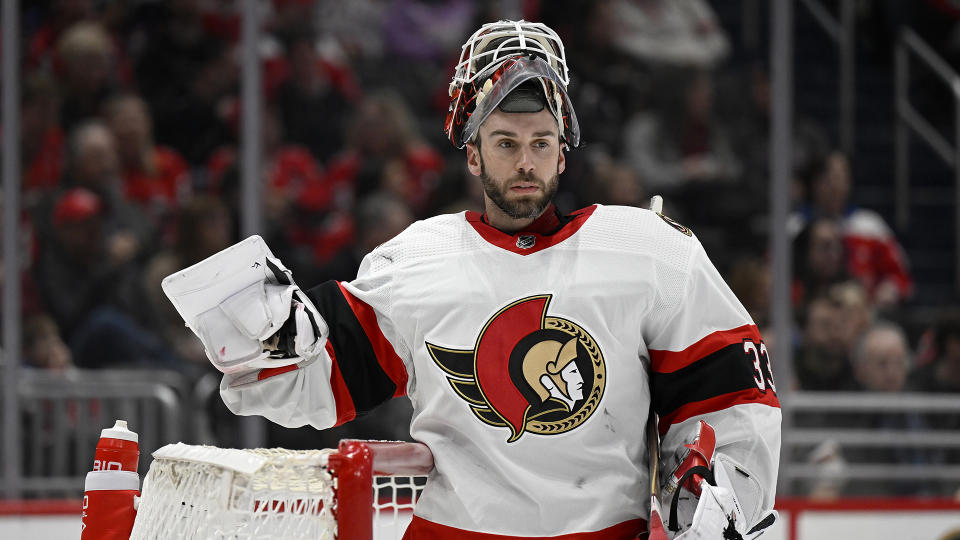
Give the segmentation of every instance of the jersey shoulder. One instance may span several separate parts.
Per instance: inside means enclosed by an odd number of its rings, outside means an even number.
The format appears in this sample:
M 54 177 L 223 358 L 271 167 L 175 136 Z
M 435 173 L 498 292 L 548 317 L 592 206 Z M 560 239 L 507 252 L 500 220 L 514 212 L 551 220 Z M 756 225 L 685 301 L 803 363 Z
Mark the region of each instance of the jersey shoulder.
M 672 310 L 687 294 L 687 286 L 696 267 L 707 258 L 700 256 L 702 249 L 698 240 L 688 229 L 653 211 L 634 207 L 604 206 L 598 208 L 591 219 L 597 220 L 584 230 L 584 243 L 590 250 L 600 250 L 609 254 L 615 254 L 617 259 L 632 267 L 649 269 L 637 277 L 651 283 L 657 292 L 657 305 L 664 311 Z
M 463 212 L 455 214 L 444 214 L 414 222 L 398 235 L 377 247 L 370 254 L 374 256 L 384 257 L 394 264 L 413 261 L 427 257 L 447 255 L 454 252 L 462 252 L 476 247 L 476 241 L 468 232 L 468 225 Z
M 687 262 L 694 251 L 699 248 L 699 242 L 691 230 L 669 217 L 643 208 L 620 206 L 597 206 L 589 236 L 590 241 L 603 249 L 619 250 L 631 255 L 648 257 L 682 267 L 687 267 Z

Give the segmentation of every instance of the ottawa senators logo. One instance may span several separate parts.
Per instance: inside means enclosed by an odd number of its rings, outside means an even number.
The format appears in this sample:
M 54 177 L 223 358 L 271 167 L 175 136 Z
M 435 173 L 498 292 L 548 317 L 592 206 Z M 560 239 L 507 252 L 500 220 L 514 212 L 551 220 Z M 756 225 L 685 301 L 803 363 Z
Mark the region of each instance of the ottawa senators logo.
M 594 413 L 604 392 L 606 377 L 603 355 L 593 338 L 578 324 L 564 318 L 547 316 L 547 308 L 552 296 L 545 294 L 520 299 L 501 309 L 486 322 L 473 349 L 452 349 L 426 343 L 433 360 L 444 371 L 453 390 L 468 403 L 476 417 L 488 425 L 509 428 L 511 434 L 507 442 L 515 442 L 525 432 L 543 435 L 554 435 L 575 429 Z

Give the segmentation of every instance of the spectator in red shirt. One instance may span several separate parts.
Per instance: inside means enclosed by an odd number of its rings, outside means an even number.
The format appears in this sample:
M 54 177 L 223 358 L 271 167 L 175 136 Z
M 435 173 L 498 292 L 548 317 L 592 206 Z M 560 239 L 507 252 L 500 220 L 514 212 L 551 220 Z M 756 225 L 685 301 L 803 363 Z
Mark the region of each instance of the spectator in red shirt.
M 105 120 L 116 138 L 125 198 L 156 212 L 162 212 L 175 209 L 190 192 L 190 182 L 188 164 L 174 149 L 154 144 L 152 120 L 145 101 L 136 94 L 124 93 L 110 97 L 104 108 Z
M 353 192 L 355 198 L 359 199 L 374 191 L 381 190 L 399 197 L 409 205 L 416 215 L 421 215 L 427 210 L 444 165 L 442 156 L 420 137 L 408 106 L 397 94 L 385 92 L 367 97 L 360 106 L 347 135 L 348 144 L 346 152 L 330 164 L 328 177 L 334 189 L 345 188 Z
M 353 239 L 352 221 L 349 215 L 351 207 L 350 194 L 341 191 L 338 197 L 334 192 L 320 165 L 305 147 L 284 142 L 282 121 L 274 109 L 268 107 L 263 117 L 264 156 L 261 171 L 264 186 L 262 197 L 266 230 L 261 234 L 278 239 L 274 244 L 292 250 L 284 258 L 293 269 L 324 262 Z M 207 191 L 222 197 L 238 214 L 240 185 L 237 149 L 231 146 L 223 146 L 213 154 L 207 164 Z M 316 257 L 311 253 L 315 246 L 321 251 Z
M 788 230 L 794 233 L 814 218 L 821 217 L 836 220 L 841 227 L 846 255 L 845 262 L 847 272 L 863 284 L 875 306 L 879 308 L 893 306 L 912 295 L 913 284 L 904 252 L 890 228 L 879 214 L 874 211 L 858 207 L 849 201 L 852 179 L 849 161 L 845 154 L 835 151 L 828 156 L 811 179 L 810 204 L 793 215 L 788 223 Z

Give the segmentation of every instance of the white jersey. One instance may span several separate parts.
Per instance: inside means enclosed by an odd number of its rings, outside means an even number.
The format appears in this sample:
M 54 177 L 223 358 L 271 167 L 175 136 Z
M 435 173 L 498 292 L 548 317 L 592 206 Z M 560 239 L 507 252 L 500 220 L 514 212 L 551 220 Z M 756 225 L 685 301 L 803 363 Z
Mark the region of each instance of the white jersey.
M 298 369 L 263 370 L 259 382 L 231 388 L 228 375 L 220 387 L 225 402 L 237 414 L 260 414 L 288 427 L 310 424 L 321 430 L 354 418 L 390 398 L 406 394 L 414 406 L 411 435 L 431 448 L 436 467 L 418 504 L 408 537 L 416 539 L 418 531 L 449 539 L 472 532 L 514 536 L 628 539 L 645 529 L 649 510 L 649 480 L 644 429 L 651 407 L 660 417 L 663 456 L 672 456 L 699 418 L 716 427 L 717 451 L 733 458 L 762 486 L 762 510 L 772 509 L 780 442 L 780 412 L 765 348 L 756 327 L 688 229 L 656 213 L 634 208 L 593 206 L 560 219 L 549 235 L 526 231 L 511 235 L 490 227 L 476 212 L 445 215 L 419 222 L 369 254 L 352 283 L 326 283 L 308 292 L 330 328 L 325 358 Z

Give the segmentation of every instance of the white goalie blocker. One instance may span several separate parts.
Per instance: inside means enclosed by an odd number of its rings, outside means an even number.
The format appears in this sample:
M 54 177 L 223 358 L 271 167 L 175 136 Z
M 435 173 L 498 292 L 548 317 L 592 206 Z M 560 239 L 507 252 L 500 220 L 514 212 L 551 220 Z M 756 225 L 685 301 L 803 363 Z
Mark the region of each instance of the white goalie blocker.
M 776 510 L 764 514 L 762 503 L 762 489 L 759 483 L 744 467 L 728 456 L 716 451 L 716 435 L 712 426 L 700 420 L 683 446 L 673 458 L 674 467 L 663 488 L 669 503 L 667 526 L 663 536 L 677 540 L 753 540 L 761 536 L 778 518 Z M 659 504 L 655 502 L 655 509 L 659 513 Z
M 268 367 L 280 367 L 301 362 L 319 355 L 329 331 L 318 311 L 293 281 L 291 272 L 272 253 L 261 237 L 254 235 L 196 264 L 166 277 L 162 282 L 162 289 L 190 329 L 200 338 L 209 359 L 217 369 L 226 374 L 235 374 Z M 285 325 L 295 325 L 296 332 L 293 345 L 282 350 L 264 345 Z

